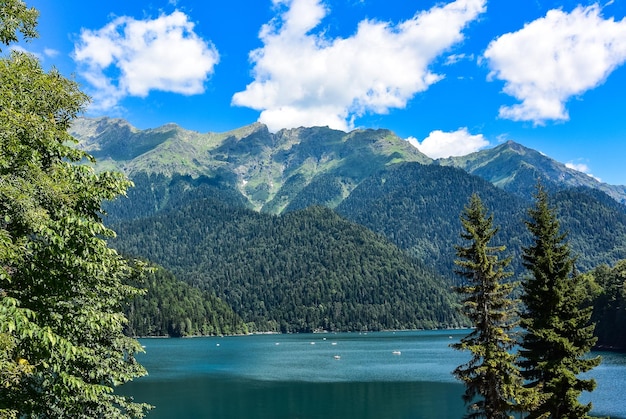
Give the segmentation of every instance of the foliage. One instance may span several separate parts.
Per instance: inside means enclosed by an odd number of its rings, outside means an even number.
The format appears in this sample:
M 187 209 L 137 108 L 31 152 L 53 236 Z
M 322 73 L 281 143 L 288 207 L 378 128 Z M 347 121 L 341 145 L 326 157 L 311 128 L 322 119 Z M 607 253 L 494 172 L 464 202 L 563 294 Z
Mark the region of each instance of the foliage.
M 120 221 L 136 219 L 152 216 L 160 211 L 169 211 L 199 199 L 208 198 L 215 199 L 232 206 L 247 208 L 251 205 L 244 196 L 231 186 L 231 180 L 224 176 L 218 175 L 212 178 L 204 176 L 194 178 L 190 176 L 176 175 L 171 177 L 158 174 L 139 173 L 134 175 L 132 179 L 134 186 L 129 189 L 126 196 L 104 203 L 104 207 L 107 213 L 106 222 L 110 225 Z
M 505 246 L 489 246 L 499 229 L 493 226 L 493 215 L 487 216 L 486 209 L 478 196 L 474 193 L 460 218 L 463 229 L 461 236 L 466 246 L 456 246 L 456 257 L 457 273 L 464 279 L 463 284 L 456 289 L 463 298 L 462 312 L 472 321 L 474 329 L 458 343 L 452 345 L 455 349 L 471 351 L 472 356 L 469 362 L 456 368 L 453 374 L 465 383 L 466 390 L 463 398 L 468 405 L 469 413 L 466 417 L 507 418 L 509 412 L 516 408 L 514 401 L 521 397 L 522 379 L 520 373 L 515 364 L 515 355 L 510 351 L 515 345 L 515 339 L 509 334 L 516 325 L 516 302 L 509 297 L 515 284 L 504 280 L 512 275 L 507 269 L 511 259 L 499 259 L 497 254 L 505 250 Z
M 471 176 L 459 169 L 413 163 L 403 163 L 394 165 L 362 181 L 335 210 L 343 216 L 385 236 L 396 245 L 428 264 L 446 277 L 453 277 L 454 255 L 448 250 L 458 243 L 458 233 L 455 221 L 472 193 L 478 193 L 485 204 L 501 222 L 501 229 L 495 244 L 507 246 L 507 250 L 513 259 L 511 265 L 512 271 L 520 273 L 524 270 L 521 262 L 522 248 L 530 243 L 531 237 L 524 224 L 525 212 L 530 202 L 497 188 L 479 177 Z M 626 257 L 626 207 L 616 202 L 604 193 L 586 188 L 577 188 L 552 194 L 558 217 L 569 232 L 572 249 L 575 253 L 577 270 L 587 271 L 602 263 L 611 264 Z
M 125 334 L 132 336 L 171 336 L 175 337 L 201 335 L 219 335 L 242 334 L 247 333 L 247 328 L 239 316 L 234 313 L 230 307 L 214 295 L 191 286 L 184 282 L 179 280 L 171 273 L 161 267 L 155 266 L 141 278 L 137 278 L 129 284 L 137 287 L 146 288 L 146 293 L 133 299 L 125 308 L 125 313 L 128 319 L 128 323 L 125 327 Z
M 626 260 L 621 260 L 612 267 L 606 265 L 602 265 L 593 270 L 591 274 L 594 278 L 596 283 L 600 288 L 600 292 L 594 302 L 594 308 L 593 319 L 596 324 L 595 332 L 598 338 L 597 347 L 601 349 L 621 350 L 622 351 L 626 350 Z
M 528 211 L 530 219 L 526 224 L 533 237 L 531 245 L 524 248 L 524 264 L 532 275 L 522 282 L 523 290 L 522 299 L 524 306 L 521 323 L 524 333 L 521 344 L 519 364 L 529 387 L 537 390 L 545 397 L 530 412 L 529 418 L 549 416 L 555 418 L 587 418 L 592 404 L 583 405 L 577 400 L 582 391 L 592 391 L 595 386 L 595 380 L 577 378 L 580 373 L 588 371 L 600 363 L 600 357 L 588 359 L 587 355 L 595 342 L 593 335 L 594 325 L 590 322 L 592 311 L 587 291 L 589 278 L 584 275 L 576 275 L 573 271 L 574 263 L 565 234 L 560 233 L 560 226 L 553 208 L 549 205 L 547 193 L 540 185 L 537 190 L 535 206 Z
M 39 13 L 36 9 L 27 7 L 25 3 L 21 0 L 3 0 L 0 4 L 0 45 L 8 45 L 19 40 L 18 33 L 21 33 L 25 40 L 36 38 L 38 35 L 36 30 L 37 20 Z
M 466 173 L 459 169 L 413 163 L 405 163 L 395 165 L 365 180 L 337 207 L 337 211 L 345 217 L 383 235 L 398 246 L 428 264 L 446 277 L 453 278 L 454 254 L 448 250 L 458 243 L 458 217 L 473 192 L 479 194 L 486 205 L 494 210 L 494 215 L 502 221 L 501 235 L 495 238 L 497 246 L 506 244 L 515 263 L 528 236 L 524 231 L 520 219 L 526 202 L 499 189 L 484 180 Z
M 356 330 L 407 329 L 461 326 L 464 322 L 452 307 L 454 302 L 446 281 L 413 260 L 386 240 L 362 227 L 346 221 L 329 209 L 316 207 L 279 216 L 266 215 L 207 198 L 143 219 L 116 225 L 119 236 L 110 243 L 126 254 L 137 255 L 164 266 L 185 282 L 210 291 L 232 307 L 249 325 L 251 331 L 307 332 L 319 329 L 343 331 Z
M 23 383 L 34 371 L 34 367 L 25 359 L 21 357 L 17 350 L 17 346 L 18 338 L 14 332 L 18 329 L 23 335 L 34 334 L 44 337 L 38 327 L 29 320 L 33 317 L 33 312 L 18 307 L 17 301 L 9 297 L 2 291 L 0 302 L 0 388 L 19 388 Z M 0 402 L 0 418 L 16 418 L 19 412 L 10 403 Z
M 129 183 L 120 174 L 108 173 L 95 174 L 91 168 L 76 163 L 90 157 L 70 146 L 74 142 L 67 132 L 71 121 L 83 107 L 87 99 L 75 82 L 65 79 L 55 70 L 45 73 L 34 56 L 14 51 L 10 57 L 0 59 L 0 359 L 4 367 L 0 373 L 0 409 L 10 415 L 41 417 L 142 417 L 147 407 L 112 392 L 114 387 L 146 373 L 133 356 L 142 349 L 135 340 L 126 337 L 121 333 L 126 320 L 121 311 L 122 302 L 139 291 L 121 283 L 130 273 L 130 268 L 103 239 L 114 236 L 100 221 L 100 203 L 124 192 Z M 2 2 L 2 31 L 20 28 L 28 34 L 34 23 L 30 20 L 34 13 L 22 16 L 22 2 Z M 4 31 L 2 42 L 15 39 Z M 18 10 L 6 10 L 16 5 Z

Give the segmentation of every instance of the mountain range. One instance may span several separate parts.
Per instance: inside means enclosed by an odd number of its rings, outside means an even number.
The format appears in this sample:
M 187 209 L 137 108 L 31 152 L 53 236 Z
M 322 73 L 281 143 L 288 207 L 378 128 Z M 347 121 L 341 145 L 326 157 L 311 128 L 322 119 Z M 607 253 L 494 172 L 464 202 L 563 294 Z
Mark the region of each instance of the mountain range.
M 451 286 L 458 280 L 454 274 L 454 245 L 459 243 L 460 214 L 472 193 L 479 193 L 500 229 L 496 244 L 505 244 L 516 279 L 526 274 L 519 258 L 529 239 L 524 222 L 539 180 L 547 188 L 581 272 L 626 258 L 626 187 L 604 183 L 512 141 L 465 156 L 433 160 L 389 130 L 356 130 L 348 133 L 323 127 L 288 129 L 273 133 L 258 123 L 223 133 L 197 133 L 172 124 L 141 131 L 120 118 L 78 119 L 70 131 L 81 147 L 97 159 L 97 170 L 117 170 L 125 173 L 135 182 L 127 197 L 106 204 L 107 221 L 119 235 L 111 244 L 125 254 L 145 258 L 170 270 L 178 278 L 226 302 L 251 331 L 370 330 L 405 328 L 459 327 L 464 321 L 457 315 Z
M 273 213 L 280 213 L 305 190 L 330 181 L 336 189 L 335 194 L 323 203 L 332 207 L 337 205 L 364 179 L 376 172 L 396 163 L 409 162 L 456 167 L 485 179 L 501 189 L 529 198 L 539 178 L 548 189 L 559 190 L 580 186 L 601 190 L 622 204 L 626 204 L 626 186 L 607 184 L 512 141 L 464 156 L 433 160 L 389 130 L 357 130 L 347 133 L 323 127 L 285 129 L 271 134 L 265 125 L 257 123 L 224 133 L 202 133 L 186 130 L 174 124 L 168 124 L 155 129 L 139 130 L 123 120 L 103 117 L 96 119 L 79 118 L 69 132 L 79 140 L 79 146 L 97 159 L 101 168 L 119 170 L 132 177 L 137 173 L 180 174 L 194 177 L 205 176 L 229 181 L 247 198 L 255 209 Z

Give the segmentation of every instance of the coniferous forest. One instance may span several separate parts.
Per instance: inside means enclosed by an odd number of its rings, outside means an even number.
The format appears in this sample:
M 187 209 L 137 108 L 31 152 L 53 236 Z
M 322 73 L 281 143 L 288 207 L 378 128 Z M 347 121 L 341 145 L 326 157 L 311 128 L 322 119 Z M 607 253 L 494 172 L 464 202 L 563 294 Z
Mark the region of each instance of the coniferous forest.
M 459 218 L 469 191 L 479 194 L 501 225 L 496 244 L 506 245 L 514 277 L 518 280 L 527 273 L 521 263 L 522 248 L 530 239 L 523 222 L 530 199 L 508 193 L 480 178 L 450 167 L 405 163 L 376 172 L 366 178 L 334 209 L 319 207 L 273 215 L 252 210 L 246 198 L 234 188 L 228 176 L 207 177 L 173 176 L 140 173 L 134 179 L 135 187 L 129 190 L 128 196 L 107 204 L 107 220 L 119 234 L 111 243 L 122 252 L 143 257 L 162 265 L 182 281 L 205 290 L 230 306 L 244 321 L 251 331 L 303 331 L 320 329 L 339 330 L 376 330 L 389 328 L 448 327 L 464 324 L 455 307 L 456 303 L 451 287 L 459 282 L 453 271 L 453 246 L 458 243 Z M 551 192 L 551 199 L 576 257 L 575 269 L 586 272 L 601 266 L 612 266 L 625 253 L 626 213 L 623 206 L 601 192 L 586 188 L 573 188 Z M 416 275 L 419 286 L 438 288 L 443 308 L 431 318 L 427 314 L 421 322 L 411 318 L 416 314 L 390 315 L 396 319 L 392 323 L 375 314 L 372 321 L 338 318 L 352 310 L 366 316 L 385 311 L 385 305 L 360 307 L 373 301 L 361 300 L 331 312 L 330 304 L 338 308 L 357 294 L 345 290 L 362 286 L 348 283 L 354 279 L 366 282 L 377 276 L 389 279 L 380 283 L 380 294 L 385 300 L 388 285 L 395 298 L 404 298 L 392 290 L 406 287 L 393 282 L 398 278 L 374 261 L 371 269 L 362 269 L 365 262 L 362 254 L 340 259 L 343 266 L 337 265 L 333 254 L 348 255 L 347 248 L 372 254 L 356 237 L 366 234 L 361 225 L 375 233 L 368 235 L 390 252 L 386 257 L 396 267 L 395 255 L 422 273 Z M 323 178 L 316 187 L 323 196 L 325 188 L 335 188 L 337 183 L 326 184 Z M 285 300 L 296 309 L 282 310 Z M 308 282 L 290 281 L 293 277 L 307 278 Z M 345 242 L 329 241 L 329 237 L 341 237 Z M 414 301 L 401 306 L 420 305 Z
M 410 329 L 445 327 L 459 327 L 466 324 L 454 308 L 454 300 L 443 278 L 410 257 L 385 239 L 358 225 L 351 223 L 325 207 L 315 207 L 281 216 L 259 214 L 250 210 L 231 207 L 210 199 L 205 199 L 138 222 L 117 225 L 118 238 L 110 243 L 125 253 L 159 261 L 179 278 L 199 288 L 212 292 L 229 305 L 244 319 L 250 331 L 268 331 L 285 332 Z
M 202 290 L 232 308 L 251 331 L 369 330 L 436 327 L 454 327 L 468 324 L 458 313 L 456 298 L 450 289 L 459 282 L 453 272 L 453 246 L 458 242 L 459 218 L 468 191 L 477 192 L 494 211 L 495 221 L 502 221 L 496 244 L 506 245 L 506 255 L 512 257 L 511 267 L 514 279 L 520 280 L 527 273 L 521 262 L 522 247 L 528 243 L 529 235 L 524 226 L 525 212 L 530 201 L 507 193 L 485 181 L 453 168 L 407 163 L 376 173 L 365 180 L 334 210 L 318 207 L 272 215 L 250 209 L 244 196 L 230 187 L 228 178 L 193 178 L 188 176 L 138 175 L 128 197 L 107 204 L 108 218 L 118 237 L 110 243 L 122 252 L 158 261 L 179 280 Z M 618 303 L 603 311 L 606 302 L 621 298 L 617 286 L 608 287 L 600 275 L 614 265 L 624 250 L 626 215 L 623 206 L 599 191 L 580 188 L 553 192 L 550 197 L 576 258 L 575 269 L 596 275 L 596 317 L 619 316 Z M 598 323 L 598 330 L 607 329 L 598 346 L 616 348 L 624 345 L 606 319 Z M 403 269 L 417 279 L 410 287 L 389 266 L 409 266 Z M 420 288 L 430 296 L 422 308 L 412 292 Z M 366 246 L 370 239 L 387 252 L 374 259 L 376 253 Z M 191 329 L 200 334 L 209 329 L 195 326 Z M 368 299 L 367 295 L 379 295 L 382 300 Z M 182 324 L 179 318 L 170 324 Z M 143 313 L 149 320 L 154 315 Z M 433 299 L 441 302 L 433 307 Z
M 152 266 L 141 276 L 129 281 L 130 285 L 146 290 L 144 294 L 129 301 L 125 310 L 128 320 L 125 329 L 125 333 L 131 336 L 169 336 L 176 337 L 202 335 L 220 335 L 243 334 L 247 333 L 247 329 L 241 318 L 225 303 L 210 293 L 199 289 L 179 280 L 170 272 L 159 266 Z

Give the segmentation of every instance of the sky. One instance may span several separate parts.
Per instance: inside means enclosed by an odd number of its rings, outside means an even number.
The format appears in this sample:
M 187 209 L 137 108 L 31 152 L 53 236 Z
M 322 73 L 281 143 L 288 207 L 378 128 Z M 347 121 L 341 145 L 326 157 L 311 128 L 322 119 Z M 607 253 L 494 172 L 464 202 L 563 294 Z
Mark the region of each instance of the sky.
M 224 132 L 259 121 L 272 131 L 303 126 L 326 126 L 345 131 L 364 128 L 389 129 L 433 158 L 467 154 L 513 140 L 607 183 L 626 185 L 626 1 L 512 0 L 172 0 L 91 2 L 83 0 L 25 0 L 40 11 L 38 39 L 13 46 L 37 55 L 46 69 L 53 67 L 76 81 L 92 99 L 85 116 L 122 117 L 139 129 L 155 128 L 171 122 L 198 132 Z

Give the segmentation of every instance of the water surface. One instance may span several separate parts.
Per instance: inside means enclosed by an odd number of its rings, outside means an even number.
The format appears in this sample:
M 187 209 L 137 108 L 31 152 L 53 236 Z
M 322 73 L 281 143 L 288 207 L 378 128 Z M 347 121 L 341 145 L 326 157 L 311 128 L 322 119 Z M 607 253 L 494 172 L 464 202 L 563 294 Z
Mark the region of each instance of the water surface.
M 448 345 L 464 336 L 468 331 L 420 331 L 409 332 L 273 335 L 178 339 L 141 339 L 148 352 L 138 358 L 151 374 L 123 387 L 123 393 L 133 395 L 137 401 L 147 402 L 156 406 L 149 418 L 354 418 L 461 418 L 465 410 L 461 397 L 463 386 L 450 374 L 454 368 L 467 360 L 468 354 L 452 350 Z M 626 419 L 626 403 L 622 402 L 622 390 L 626 385 L 626 356 L 617 354 L 603 354 L 604 363 L 591 374 L 598 380 L 598 389 L 582 400 L 594 402 L 594 413 Z

